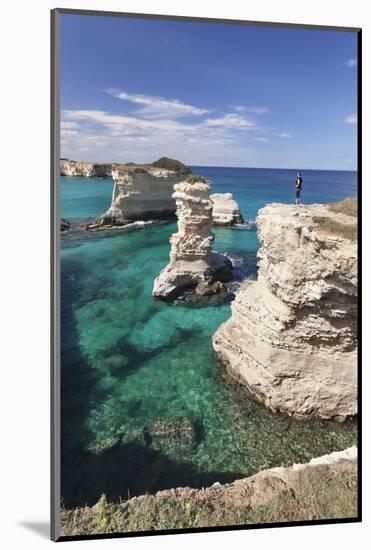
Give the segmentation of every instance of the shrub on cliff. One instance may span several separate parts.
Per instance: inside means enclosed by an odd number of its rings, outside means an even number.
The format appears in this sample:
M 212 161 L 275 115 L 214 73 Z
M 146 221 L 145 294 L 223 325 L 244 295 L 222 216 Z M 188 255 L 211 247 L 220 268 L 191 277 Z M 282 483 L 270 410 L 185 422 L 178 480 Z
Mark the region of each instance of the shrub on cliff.
M 189 173 L 192 171 L 186 165 L 181 162 L 177 160 L 168 158 L 167 157 L 163 157 L 152 163 L 152 166 L 159 168 L 185 173 Z
M 191 183 L 191 184 L 200 182 L 205 183 L 207 183 L 206 179 L 201 176 L 197 175 L 191 175 L 186 178 L 187 183 Z
M 132 172 L 137 173 L 147 173 L 147 171 L 144 167 L 140 167 L 140 166 L 138 167 L 134 167 L 132 170 Z

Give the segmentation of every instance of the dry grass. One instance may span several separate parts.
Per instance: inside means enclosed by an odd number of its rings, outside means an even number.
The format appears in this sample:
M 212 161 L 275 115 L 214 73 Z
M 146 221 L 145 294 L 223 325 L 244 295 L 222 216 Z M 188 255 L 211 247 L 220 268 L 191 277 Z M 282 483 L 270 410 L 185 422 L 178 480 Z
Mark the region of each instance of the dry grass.
M 255 509 L 253 515 L 256 523 L 274 523 L 288 521 L 300 521 L 322 519 L 349 518 L 357 516 L 357 476 L 355 472 L 342 472 L 316 471 L 312 470 L 300 473 L 296 490 L 291 489 L 281 494 L 277 499 Z
M 330 204 L 327 208 L 332 212 L 345 214 L 353 217 L 357 217 L 357 197 L 351 197 L 339 202 Z
M 328 217 L 316 216 L 318 217 L 313 217 L 313 222 L 317 224 L 318 228 L 323 232 L 329 235 L 345 238 L 351 240 L 356 240 L 357 236 L 357 224 L 343 224 L 337 221 L 332 218 Z
M 62 535 L 67 536 L 92 534 L 136 532 L 158 530 L 197 528 L 220 526 L 240 525 L 321 519 L 344 518 L 352 518 L 357 516 L 357 478 L 356 469 L 332 470 L 325 467 L 299 472 L 292 483 L 287 484 L 284 490 L 279 492 L 267 503 L 251 507 L 250 498 L 246 497 L 246 505 L 241 505 L 241 501 L 236 505 L 229 499 L 223 499 L 222 493 L 212 494 L 206 498 L 200 499 L 193 493 L 181 497 L 165 496 L 145 496 L 118 504 L 109 503 L 104 495 L 94 507 L 62 511 L 61 517 L 62 525 Z

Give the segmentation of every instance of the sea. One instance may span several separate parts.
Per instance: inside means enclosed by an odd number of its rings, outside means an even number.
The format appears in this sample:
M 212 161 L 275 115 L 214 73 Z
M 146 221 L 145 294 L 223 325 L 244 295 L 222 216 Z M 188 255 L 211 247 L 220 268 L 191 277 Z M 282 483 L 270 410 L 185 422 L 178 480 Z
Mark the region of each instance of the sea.
M 228 378 L 214 357 L 211 336 L 230 315 L 231 302 L 214 299 L 170 303 L 154 300 L 151 294 L 154 280 L 169 260 L 169 237 L 177 230 L 174 222 L 123 233 L 106 232 L 93 234 L 76 230 L 79 223 L 94 220 L 110 206 L 113 184 L 112 179 L 60 177 L 61 216 L 72 222 L 72 230 L 61 239 L 61 401 L 62 457 L 61 484 L 62 506 L 66 508 L 93 504 L 104 494 L 113 501 L 178 486 L 205 487 L 217 482 L 224 483 L 254 474 L 262 469 L 307 461 L 316 456 L 343 449 L 357 443 L 356 422 L 348 421 L 343 424 L 318 420 L 298 421 L 283 415 L 271 413 L 251 398 L 246 389 Z M 259 209 L 271 202 L 293 203 L 295 192 L 295 170 L 193 166 L 192 171 L 211 181 L 211 192 L 231 192 L 239 204 L 245 223 L 235 227 L 214 227 L 214 249 L 226 254 L 232 261 L 237 279 L 255 278 L 257 274 L 256 256 L 259 245 L 254 221 Z M 357 194 L 357 173 L 348 171 L 303 171 L 302 204 L 334 202 Z

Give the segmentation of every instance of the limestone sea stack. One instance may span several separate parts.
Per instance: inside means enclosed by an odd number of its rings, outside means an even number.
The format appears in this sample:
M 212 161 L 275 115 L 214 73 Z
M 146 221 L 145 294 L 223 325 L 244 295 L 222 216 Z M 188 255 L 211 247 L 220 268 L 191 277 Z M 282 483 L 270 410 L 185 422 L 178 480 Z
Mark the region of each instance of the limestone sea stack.
M 172 299 L 178 296 L 184 289 L 193 288 L 199 294 L 205 295 L 215 293 L 221 290 L 223 283 L 231 278 L 232 268 L 231 262 L 223 255 L 212 252 L 212 246 L 214 237 L 211 231 L 212 219 L 212 202 L 209 197 L 210 185 L 202 178 L 198 176 L 191 176 L 187 180 L 174 185 L 174 192 L 172 196 L 176 204 L 176 214 L 178 218 L 178 232 L 172 235 L 170 239 L 171 247 L 169 264 L 164 268 L 154 283 L 153 296 L 164 299 Z
M 210 198 L 213 204 L 213 212 L 212 210 L 213 223 L 216 225 L 231 225 L 243 223 L 243 218 L 240 211 L 238 204 L 234 199 L 232 193 L 215 193 L 210 195 Z
M 124 225 L 139 220 L 145 220 L 168 219 L 175 216 L 175 203 L 172 197 L 174 184 L 183 180 L 190 171 L 188 167 L 178 161 L 164 158 L 149 165 L 138 165 L 132 164 L 112 166 L 112 176 L 114 183 L 111 205 L 107 212 L 95 221 L 94 225 Z
M 355 218 L 323 205 L 298 207 L 273 203 L 260 210 L 257 219 L 258 234 L 261 242 L 258 280 L 244 283 L 233 302 L 231 318 L 220 327 L 213 337 L 213 346 L 217 356 L 232 376 L 247 386 L 251 393 L 273 411 L 281 411 L 299 418 L 312 416 L 342 420 L 357 413 L 357 254 Z
M 138 219 L 143 220 L 157 218 L 163 218 L 174 216 L 175 212 L 175 204 L 171 197 L 174 184 L 180 181 L 185 176 L 180 176 L 170 171 L 166 171 L 158 169 L 148 170 L 142 169 L 130 170 L 127 168 L 120 168 L 112 170 L 112 175 L 114 182 L 114 186 L 111 205 L 107 212 L 101 218 L 105 224 L 117 225 L 124 224 Z

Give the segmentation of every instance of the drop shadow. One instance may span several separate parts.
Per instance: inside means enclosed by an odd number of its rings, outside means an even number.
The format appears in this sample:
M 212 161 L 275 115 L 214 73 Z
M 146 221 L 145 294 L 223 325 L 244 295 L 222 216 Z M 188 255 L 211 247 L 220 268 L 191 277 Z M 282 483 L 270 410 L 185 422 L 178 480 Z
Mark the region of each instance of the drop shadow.
M 35 533 L 41 537 L 42 538 L 50 540 L 50 526 L 49 522 L 27 521 L 20 521 L 22 522 L 18 522 L 18 525 L 31 531 Z

